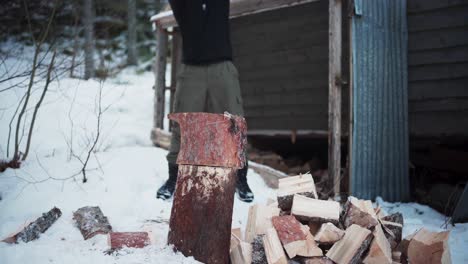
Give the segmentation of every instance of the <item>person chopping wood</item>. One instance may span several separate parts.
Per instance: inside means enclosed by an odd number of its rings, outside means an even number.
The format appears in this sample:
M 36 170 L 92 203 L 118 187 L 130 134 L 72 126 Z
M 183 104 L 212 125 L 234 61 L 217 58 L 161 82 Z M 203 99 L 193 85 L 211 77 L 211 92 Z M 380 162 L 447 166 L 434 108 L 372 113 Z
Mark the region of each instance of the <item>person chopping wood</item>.
M 183 63 L 177 77 L 177 84 L 174 102 L 174 112 L 198 112 L 221 113 L 228 112 L 232 114 L 243 116 L 244 114 L 237 69 L 232 62 L 232 50 L 230 38 L 229 13 L 230 0 L 168 0 L 180 30 L 183 43 Z M 167 157 L 169 172 L 169 178 L 157 192 L 157 198 L 164 199 L 169 199 L 174 193 L 178 172 L 177 158 L 180 147 L 180 130 L 177 124 L 173 128 L 170 148 Z M 254 198 L 253 194 L 247 183 L 247 174 L 248 168 L 247 163 L 244 168 L 237 171 L 236 191 L 241 201 L 252 202 Z

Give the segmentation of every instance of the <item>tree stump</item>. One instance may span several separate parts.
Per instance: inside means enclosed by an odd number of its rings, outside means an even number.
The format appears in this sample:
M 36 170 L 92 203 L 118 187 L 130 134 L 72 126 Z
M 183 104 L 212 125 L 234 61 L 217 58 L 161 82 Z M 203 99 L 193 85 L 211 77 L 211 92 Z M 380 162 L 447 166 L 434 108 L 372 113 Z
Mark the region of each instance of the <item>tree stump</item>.
M 170 219 L 170 230 L 168 236 L 168 244 L 173 244 L 175 249 L 187 256 L 192 256 L 197 260 L 204 263 L 229 263 L 229 258 L 232 216 L 237 169 L 242 168 L 245 163 L 246 127 L 245 118 L 224 114 L 190 113 L 169 114 L 169 118 L 178 122 L 181 130 L 181 146 L 177 162 L 179 166 L 178 177 Z

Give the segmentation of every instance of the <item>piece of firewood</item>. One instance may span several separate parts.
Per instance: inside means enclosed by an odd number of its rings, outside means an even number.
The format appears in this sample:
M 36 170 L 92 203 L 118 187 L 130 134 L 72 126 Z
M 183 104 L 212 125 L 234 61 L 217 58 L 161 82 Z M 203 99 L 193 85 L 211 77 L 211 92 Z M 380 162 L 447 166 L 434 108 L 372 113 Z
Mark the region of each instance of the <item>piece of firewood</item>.
M 245 235 L 245 241 L 251 243 L 256 236 L 259 235 L 265 234 L 266 230 L 273 227 L 271 219 L 274 216 L 279 216 L 280 212 L 279 208 L 274 207 L 255 204 L 249 208 L 248 218 L 246 226 Z
M 230 251 L 238 245 L 240 241 L 242 241 L 241 233 L 241 229 L 240 228 L 236 228 L 231 230 L 231 238 L 230 247 Z
M 370 200 L 360 200 L 354 197 L 350 196 L 347 201 L 344 207 L 343 218 L 343 222 L 345 229 L 353 224 L 356 224 L 362 227 L 370 229 L 374 228 L 378 223 L 378 219 L 374 209 Z
M 355 224 L 353 224 L 347 228 L 344 237 L 333 245 L 326 255 L 329 258 L 338 264 L 356 264 L 361 262 L 361 258 L 364 252 L 368 249 L 373 237 L 372 232 L 367 229 Z
M 277 194 L 278 207 L 285 211 L 291 210 L 293 199 L 294 194 L 299 194 L 311 198 L 319 199 L 318 198 L 315 185 L 313 178 L 311 174 L 305 174 L 303 175 L 293 176 L 279 179 L 278 189 Z
M 334 264 L 334 262 L 330 259 L 327 257 L 313 257 L 309 258 L 302 258 L 298 261 L 302 264 Z
M 142 248 L 146 246 L 151 244 L 149 236 L 147 232 L 110 232 L 108 235 L 108 243 L 111 249 L 115 250 L 116 249 L 120 249 L 124 247 L 133 248 Z
M 440 263 L 446 264 L 447 263 L 451 263 L 451 259 L 448 240 L 450 231 L 438 232 L 431 232 L 423 228 L 416 233 L 409 243 L 408 250 L 408 258 L 409 262 L 417 264 L 422 263 L 422 264 L 427 263 L 435 264 Z
M 263 243 L 268 264 L 287 264 L 287 259 L 275 228 L 269 228 L 266 232 L 263 238 Z
M 308 226 L 306 225 L 302 225 L 302 230 L 306 235 L 306 241 L 305 246 L 301 248 L 297 251 L 297 255 L 299 256 L 306 257 L 318 257 L 323 256 L 323 252 L 321 248 L 320 249 L 315 241 L 314 237 L 311 233 Z
M 396 262 L 400 262 L 399 263 L 401 262 L 402 252 L 398 251 L 393 251 L 392 254 L 392 260 Z
M 315 241 L 321 245 L 331 245 L 335 243 L 341 239 L 345 234 L 345 231 L 340 229 L 331 223 L 324 223 L 319 230 L 315 236 Z
M 243 241 L 239 241 L 239 242 L 236 247 L 235 247 L 231 250 L 230 255 L 231 264 L 251 264 L 252 262 L 252 245 L 249 243 Z
M 406 264 L 408 259 L 408 247 L 410 242 L 417 232 L 414 232 L 403 239 L 400 243 L 397 248 L 401 253 L 401 259 L 400 257 L 401 263 L 402 263 Z
M 385 235 L 389 241 L 392 249 L 395 249 L 401 241 L 402 239 L 402 232 L 404 223 L 403 221 L 403 217 L 401 213 L 396 213 L 381 218 L 380 221 L 382 225 Z
M 252 246 L 252 264 L 263 264 L 267 263 L 267 259 L 266 257 L 264 245 L 263 240 L 264 235 L 258 235 L 253 239 Z
M 41 234 L 51 227 L 50 226 L 56 222 L 56 221 L 62 214 L 61 210 L 55 207 L 46 213 L 43 213 L 43 215 L 35 220 L 36 221 L 29 222 L 21 227 L 18 231 L 10 235 L 2 241 L 8 243 L 16 243 L 20 240 L 26 243 L 39 238 Z
M 77 226 L 84 238 L 86 240 L 98 234 L 106 234 L 112 231 L 112 228 L 107 218 L 103 214 L 99 207 L 94 207 L 86 206 L 88 207 L 83 207 L 79 209 L 73 213 L 73 218 L 75 221 Z
M 374 238 L 370 246 L 368 254 L 362 263 L 369 264 L 392 264 L 392 256 L 390 244 L 385 235 L 381 225 L 377 225 L 373 232 Z
M 321 223 L 330 222 L 337 224 L 339 220 L 340 210 L 340 203 L 333 201 L 320 200 L 311 198 L 295 194 L 293 200 L 293 206 L 292 204 L 291 214 L 295 216 L 298 220 L 306 222 L 317 222 Z
M 293 216 L 289 215 L 283 216 L 276 216 L 272 218 L 273 225 L 277 232 L 279 238 L 289 258 L 293 258 L 297 255 L 297 251 L 306 246 L 306 234 L 303 232 L 301 223 Z

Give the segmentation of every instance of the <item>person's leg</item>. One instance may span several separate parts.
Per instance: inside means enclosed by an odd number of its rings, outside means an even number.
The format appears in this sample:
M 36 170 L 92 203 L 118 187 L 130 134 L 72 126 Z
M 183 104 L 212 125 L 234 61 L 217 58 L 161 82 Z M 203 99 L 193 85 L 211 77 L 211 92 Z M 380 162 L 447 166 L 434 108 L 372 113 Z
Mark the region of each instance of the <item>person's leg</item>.
M 178 75 L 174 101 L 174 113 L 185 112 L 203 112 L 205 108 L 207 91 L 206 74 L 206 67 L 196 66 L 181 65 L 181 69 Z M 157 192 L 157 198 L 166 199 L 172 197 L 176 183 L 178 171 L 178 167 L 176 163 L 177 158 L 180 147 L 180 132 L 179 125 L 175 124 L 172 131 L 171 143 L 169 148 L 169 152 L 166 158 L 167 158 L 169 170 L 169 178 L 164 185 L 159 188 Z
M 242 103 L 242 99 L 237 70 L 233 63 L 229 61 L 212 65 L 208 69 L 208 77 L 209 75 L 208 84 L 207 105 L 208 111 L 215 113 L 223 113 L 226 111 L 232 114 L 244 116 L 244 112 Z M 237 181 L 236 192 L 238 193 L 240 200 L 247 202 L 253 202 L 254 196 L 247 183 L 247 176 L 248 166 L 246 162 L 246 166 L 238 171 L 237 176 Z

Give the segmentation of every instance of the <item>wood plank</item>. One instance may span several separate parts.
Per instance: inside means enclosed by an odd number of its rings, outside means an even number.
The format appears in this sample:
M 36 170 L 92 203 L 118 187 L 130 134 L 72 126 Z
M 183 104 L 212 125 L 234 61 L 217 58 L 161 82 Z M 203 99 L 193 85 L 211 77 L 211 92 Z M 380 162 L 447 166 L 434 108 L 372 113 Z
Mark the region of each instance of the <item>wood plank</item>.
M 408 76 L 409 82 L 421 80 L 433 80 L 450 79 L 463 78 L 468 77 L 468 62 L 461 62 L 463 63 L 440 64 L 436 64 L 417 66 L 410 67 L 408 70 Z
M 256 204 L 250 207 L 249 210 L 245 233 L 245 241 L 250 243 L 254 240 L 257 235 L 261 235 L 265 234 L 268 229 L 273 227 L 271 220 L 273 216 L 279 216 L 280 210 L 279 208 L 270 207 L 270 206 Z
M 178 70 L 182 62 L 182 38 L 180 32 L 177 31 L 176 30 L 172 36 L 172 47 L 171 54 L 172 52 L 171 65 L 171 82 L 170 99 L 169 112 L 172 113 L 174 112 L 174 105 L 175 93 L 177 85 L 177 78 Z M 173 127 L 176 124 L 171 120 L 170 122 L 169 131 L 172 131 Z
M 276 230 L 272 227 L 268 229 L 267 228 L 265 236 L 263 238 L 263 242 L 268 264 L 287 264 L 287 259 L 282 246 Z
M 467 33 L 468 29 L 468 26 L 462 26 L 464 27 L 447 28 L 434 30 L 430 30 L 415 32 L 408 33 L 408 50 L 410 54 L 415 51 L 422 51 L 426 50 L 447 48 L 468 45 L 468 37 Z
M 408 63 L 409 67 L 428 64 L 440 64 L 451 63 L 468 62 L 468 45 L 462 46 L 446 48 L 433 50 L 429 50 L 417 52 L 409 52 L 408 57 Z
M 157 27 L 156 33 L 156 37 L 158 42 L 155 60 L 155 77 L 156 81 L 155 86 L 155 91 L 154 114 L 154 127 L 162 129 L 164 128 L 164 121 L 163 123 L 165 113 L 164 109 L 164 105 L 165 98 L 164 94 L 165 86 L 165 78 L 167 58 L 168 38 L 167 32 L 161 27 Z
M 410 132 L 412 136 L 436 136 L 436 137 L 444 135 L 445 136 L 464 136 L 468 135 L 468 111 L 446 111 L 442 112 L 422 112 L 410 113 L 408 125 L 409 123 Z M 435 123 L 438 126 L 434 126 Z
M 240 71 L 239 80 L 240 78 L 241 83 L 245 81 L 266 79 L 275 80 L 280 79 L 289 78 L 314 77 L 319 77 L 327 74 L 329 70 L 325 67 L 315 67 L 311 71 L 310 66 L 314 64 L 306 63 L 298 63 L 296 64 L 290 64 L 280 68 L 276 67 L 258 69 L 244 72 Z
M 336 198 L 340 195 L 341 169 L 341 115 L 342 93 L 341 89 L 342 75 L 341 71 L 342 67 L 342 4 L 341 0 L 329 0 L 329 67 L 328 71 L 329 89 L 328 109 L 329 113 L 328 120 L 329 134 L 328 163 L 328 171 L 330 176 L 331 182 L 329 186 L 333 186 L 333 191 Z
M 468 76 L 467 78 L 451 79 L 446 80 L 426 81 L 422 81 L 410 82 L 409 85 L 408 95 L 410 102 L 411 107 L 411 101 L 431 99 L 438 99 L 458 97 L 468 97 L 468 89 L 466 89 L 466 85 L 468 82 Z
M 249 129 L 300 129 L 323 130 L 327 131 L 327 120 L 325 115 L 324 117 L 304 116 L 294 116 L 294 118 L 288 117 L 247 117 L 247 121 L 249 124 Z
M 408 13 L 414 13 L 438 9 L 463 5 L 468 5 L 468 2 L 465 0 L 451 0 L 447 1 L 435 0 L 410 0 L 407 5 Z
M 422 112 L 445 111 L 459 111 L 468 110 L 468 97 L 456 97 L 454 98 L 446 98 L 429 100 L 415 101 L 411 100 L 409 106 L 409 113 Z
M 408 16 L 408 32 L 422 31 L 424 30 L 446 28 L 464 26 L 468 25 L 468 19 L 466 15 L 468 12 L 468 5 L 464 6 L 462 5 L 443 9 L 439 9 L 429 12 L 419 13 L 415 13 Z
M 245 97 L 252 95 L 273 94 L 283 94 L 289 92 L 301 92 L 305 90 L 313 90 L 314 95 L 320 97 L 328 97 L 328 83 L 327 79 L 322 77 L 316 78 L 303 77 L 298 79 L 287 78 L 276 80 L 264 80 L 254 81 L 243 81 L 241 84 L 242 95 Z

